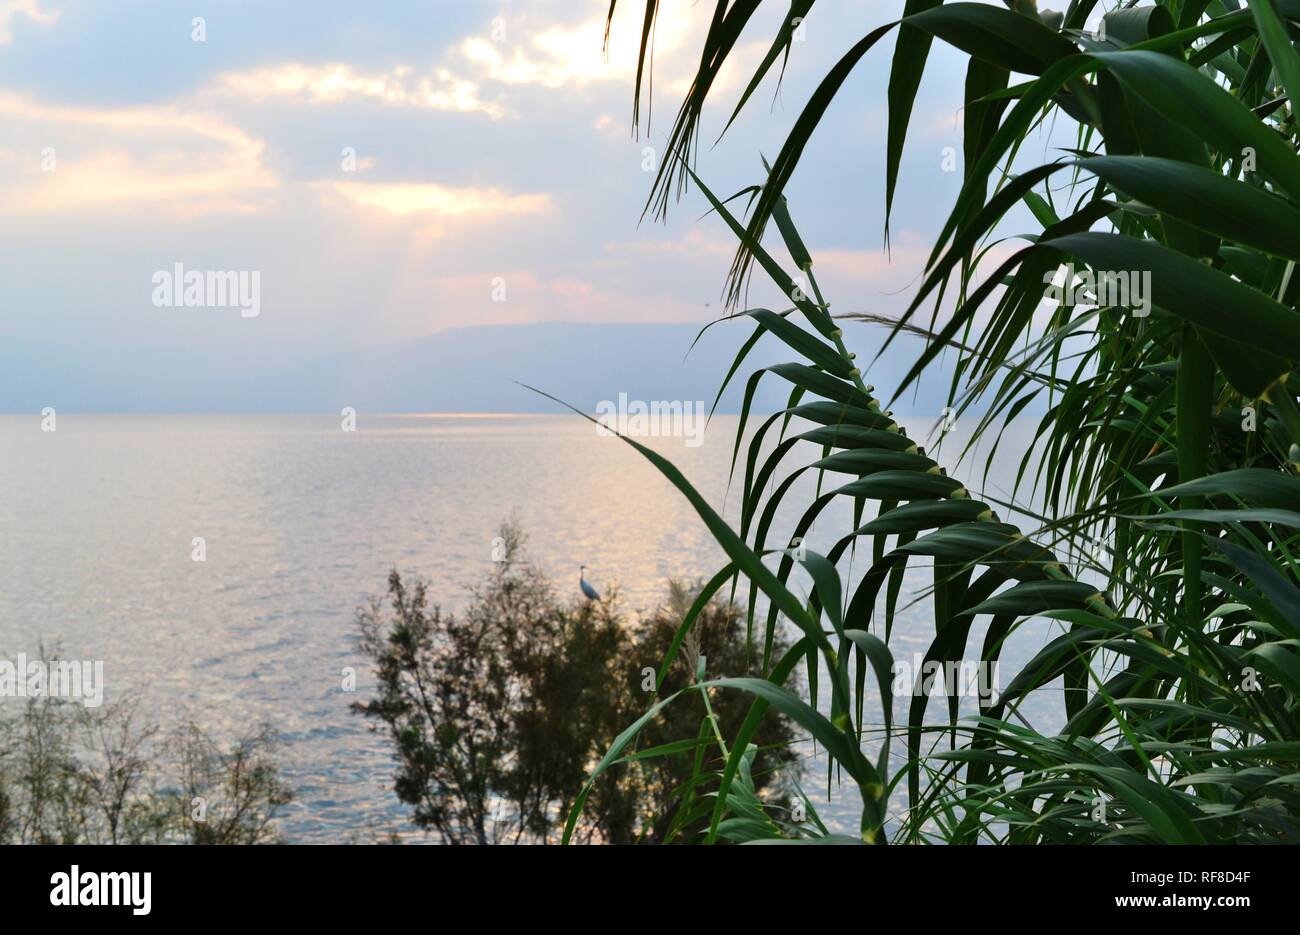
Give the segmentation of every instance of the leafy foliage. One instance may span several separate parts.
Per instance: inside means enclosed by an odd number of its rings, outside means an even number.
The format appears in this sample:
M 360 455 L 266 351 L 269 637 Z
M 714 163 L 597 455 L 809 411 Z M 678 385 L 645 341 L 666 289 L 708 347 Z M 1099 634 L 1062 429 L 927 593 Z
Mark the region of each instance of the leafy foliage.
M 738 728 L 748 710 L 735 699 L 698 712 L 683 705 L 643 734 L 641 747 L 612 763 L 584 790 L 587 773 L 657 683 L 674 688 L 694 683 L 699 665 L 722 675 L 744 675 L 748 669 L 740 610 L 712 595 L 697 603 L 698 588 L 672 583 L 667 603 L 634 624 L 618 614 L 616 598 L 568 604 L 558 599 L 549 581 L 525 559 L 523 535 L 514 524 L 501 529 L 505 555 L 459 616 L 429 605 L 424 581 L 409 587 L 395 570 L 389 578 L 390 615 L 376 601 L 358 614 L 361 650 L 376 662 L 377 696 L 352 707 L 388 730 L 399 765 L 394 787 L 400 800 L 413 806 L 412 821 L 450 843 L 516 843 L 553 841 L 579 795 L 587 805 L 582 824 L 571 831 L 578 840 L 620 843 L 677 841 L 697 827 L 708 798 L 691 791 L 699 776 L 713 766 L 717 738 Z M 755 740 L 766 748 L 763 768 L 747 774 L 756 812 L 760 794 L 779 789 L 778 770 L 792 779 L 798 772 L 789 724 L 770 718 Z M 677 663 L 660 668 L 688 610 L 696 621 Z
M 274 819 L 292 798 L 292 790 L 282 781 L 276 761 L 277 737 L 268 727 L 262 727 L 223 746 L 192 721 L 165 733 L 157 724 L 141 723 L 134 701 L 125 701 L 92 708 L 59 697 L 41 696 L 25 700 L 19 713 L 0 720 L 0 844 L 272 844 L 281 841 Z
M 740 531 L 733 531 L 668 462 L 627 438 L 688 497 L 730 558 L 714 585 L 743 577 L 750 588 L 749 624 L 764 640 L 763 679 L 718 681 L 755 699 L 718 781 L 707 842 L 737 813 L 728 794 L 742 772 L 749 737 L 770 704 L 815 737 L 862 795 L 861 841 L 883 842 L 890 790 L 906 784 L 907 816 L 891 833 L 901 841 L 1129 842 L 1296 841 L 1300 834 L 1298 698 L 1300 694 L 1300 589 L 1297 585 L 1300 319 L 1296 276 L 1300 169 L 1293 93 L 1300 84 L 1300 4 L 1292 0 L 1166 0 L 1103 11 L 1095 0 L 1072 0 L 1063 12 L 1039 11 L 1033 0 L 994 4 L 908 0 L 902 19 L 867 32 L 829 71 L 800 114 L 743 220 L 694 175 L 692 145 L 715 77 L 759 3 L 721 0 L 705 37 L 699 73 L 677 116 L 650 205 L 661 211 L 692 182 L 739 240 L 728 295 L 737 303 L 755 266 L 793 303 L 782 311 L 746 310 L 756 327 L 725 379 L 735 375 L 760 335 L 774 335 L 796 359 L 749 376 L 736 444 L 738 466 L 757 382 L 770 377 L 790 383 L 790 405 L 754 428 L 744 461 Z M 973 440 L 997 440 L 1005 423 L 1034 403 L 1047 409 L 1021 467 L 1043 504 L 1042 527 L 1026 536 L 910 439 L 867 387 L 817 286 L 812 257 L 792 224 L 783 191 L 829 104 L 854 68 L 896 34 L 889 93 L 885 201 L 892 205 L 915 99 L 934 40 L 966 53 L 963 186 L 936 241 L 921 286 L 880 350 L 905 331 L 930 337 L 896 394 L 908 389 L 942 354 L 956 357 L 950 404 L 979 418 Z M 902 765 L 893 766 L 890 634 L 906 568 L 930 559 L 934 636 L 927 660 L 992 662 L 1029 617 L 1055 620 L 1056 635 L 974 719 L 928 721 L 925 697 L 909 699 Z M 829 477 L 792 532 L 801 537 L 834 500 L 848 498 L 856 521 L 825 556 L 781 554 L 774 571 L 767 566 L 776 509 L 804 472 Z M 1052 278 L 1068 262 L 1098 281 L 1119 271 L 1150 275 L 1150 317 L 1102 301 L 1040 310 Z M 1027 169 L 1017 156 L 1029 133 L 1059 117 L 1078 128 L 1074 151 Z M 1021 723 L 1018 709 L 1037 692 L 1062 697 L 1068 722 L 1052 737 Z M 811 685 L 830 683 L 829 718 L 782 688 L 805 659 Z M 1040 227 L 990 273 L 982 259 L 1026 211 Z M 874 681 L 886 738 L 874 763 L 864 753 L 867 682 Z M 811 296 L 763 244 L 770 221 Z M 851 589 L 841 569 L 869 542 L 872 566 Z M 680 696 L 666 696 L 620 736 L 617 751 Z M 788 654 L 774 651 L 779 616 L 803 634 Z M 790 578 L 799 565 L 812 583 L 809 602 L 795 598 Z M 742 106 L 777 58 L 769 53 L 741 98 Z M 658 3 L 646 0 L 644 66 Z M 787 18 L 771 47 L 792 53 Z M 791 3 L 789 17 L 815 15 L 814 2 Z M 970 644 L 975 621 L 988 621 L 983 645 Z M 822 829 L 785 829 L 779 837 L 823 836 Z M 944 736 L 961 738 L 951 751 L 934 752 Z

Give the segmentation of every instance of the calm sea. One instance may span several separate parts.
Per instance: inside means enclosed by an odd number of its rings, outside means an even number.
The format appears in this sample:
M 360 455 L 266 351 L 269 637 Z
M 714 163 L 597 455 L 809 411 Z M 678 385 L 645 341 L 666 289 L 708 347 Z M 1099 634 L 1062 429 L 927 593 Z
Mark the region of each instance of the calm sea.
M 356 432 L 344 432 L 334 416 L 84 415 L 59 413 L 56 432 L 42 432 L 39 416 L 0 416 L 0 657 L 55 646 L 65 658 L 104 660 L 107 700 L 138 696 L 145 716 L 166 723 L 190 716 L 221 737 L 266 720 L 281 732 L 283 770 L 298 795 L 280 823 L 289 841 L 336 842 L 407 830 L 405 811 L 391 791 L 393 764 L 382 738 L 347 710 L 355 696 L 340 688 L 344 667 L 366 668 L 353 646 L 355 609 L 373 595 L 382 595 L 390 569 L 423 576 L 443 606 L 460 606 L 466 590 L 491 569 L 492 541 L 501 520 L 514 515 L 529 535 L 529 555 L 564 589 L 577 593 L 578 564 L 587 564 L 589 580 L 632 612 L 658 604 L 668 579 L 712 575 L 723 557 L 687 502 L 631 448 L 571 416 L 359 416 Z M 715 506 L 734 518 L 737 498 L 726 482 L 736 417 L 717 417 L 699 448 L 670 437 L 646 441 L 675 462 Z M 910 609 L 894 638 L 896 656 L 925 651 L 933 632 L 923 605 Z M 823 549 L 848 527 L 848 510 L 828 512 L 808 543 Z M 1031 434 L 1010 434 L 991 478 L 1005 478 Z M 856 822 L 855 795 L 845 789 L 825 811 L 847 827 Z M 1042 627 L 1027 630 L 1007 654 L 1010 663 L 1025 659 L 1046 637 Z M 205 540 L 206 562 L 191 560 L 195 536 Z M 908 423 L 913 438 L 925 435 L 932 423 Z M 20 701 L 0 698 L 0 711 L 11 711 Z M 797 517 L 787 510 L 781 518 L 787 530 Z

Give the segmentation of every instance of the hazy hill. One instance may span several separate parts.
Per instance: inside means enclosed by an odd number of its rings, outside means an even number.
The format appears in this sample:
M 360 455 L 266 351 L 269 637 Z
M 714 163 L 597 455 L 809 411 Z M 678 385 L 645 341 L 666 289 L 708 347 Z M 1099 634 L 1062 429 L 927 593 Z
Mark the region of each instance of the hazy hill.
M 108 347 L 94 362 L 70 364 L 54 345 L 0 345 L 0 411 L 31 412 L 48 405 L 72 411 L 324 412 L 351 405 L 361 411 L 555 412 L 557 405 L 520 387 L 514 381 L 535 385 L 590 412 L 599 401 L 626 393 L 630 399 L 712 401 L 721 378 L 753 327 L 748 321 L 716 325 L 686 357 L 698 329 L 694 325 L 554 323 L 456 328 L 417 339 L 337 354 L 286 369 L 164 348 Z M 738 410 L 746 377 L 755 367 L 797 358 L 769 337 L 760 342 L 725 397 L 720 411 Z M 888 358 L 867 373 L 869 381 L 884 389 L 895 384 L 915 350 L 914 343 L 891 348 Z M 920 394 L 895 407 L 901 413 L 935 414 L 942 406 L 946 381 L 929 379 Z M 849 324 L 847 337 L 863 361 L 869 361 L 884 335 L 881 329 Z M 772 377 L 764 379 L 754 405 L 762 412 L 783 406 L 789 386 Z

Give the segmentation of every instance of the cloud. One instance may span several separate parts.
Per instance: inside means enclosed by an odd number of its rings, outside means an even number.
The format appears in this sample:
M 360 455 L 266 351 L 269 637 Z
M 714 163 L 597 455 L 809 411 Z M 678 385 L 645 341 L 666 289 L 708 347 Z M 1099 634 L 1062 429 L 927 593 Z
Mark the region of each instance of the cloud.
M 479 37 L 466 38 L 460 45 L 460 53 L 486 78 L 500 83 L 538 85 L 553 89 L 572 84 L 584 84 L 595 81 L 627 78 L 627 63 L 613 64 L 601 53 L 602 25 L 594 20 L 576 28 L 552 28 L 530 38 L 527 43 L 510 47 Z
M 190 215 L 212 211 L 255 211 L 255 194 L 278 185 L 275 175 L 263 165 L 264 144 L 239 128 L 219 118 L 167 106 L 98 109 L 44 104 L 20 95 L 0 94 L 0 119 L 4 119 L 11 139 L 28 142 L 27 151 L 9 150 L 7 161 L 14 171 L 6 173 L 9 184 L 0 188 L 9 210 L 20 213 L 54 213 L 148 203 L 177 214 Z
M 635 17 L 621 18 L 611 31 L 608 55 L 604 45 L 606 18 L 601 12 L 573 24 L 546 24 L 530 31 L 529 17 L 513 21 L 505 32 L 465 36 L 450 45 L 425 66 L 406 63 L 382 71 L 347 62 L 284 62 L 219 74 L 198 94 L 197 100 L 217 102 L 228 98 L 256 103 L 280 98 L 319 107 L 362 100 L 376 105 L 462 113 L 480 113 L 492 118 L 529 116 L 511 105 L 510 88 L 530 87 L 554 90 L 604 83 L 629 84 L 635 76 L 640 40 L 640 21 Z M 686 92 L 698 64 L 699 24 L 681 10 L 678 15 L 662 17 L 655 30 L 653 62 L 655 86 L 677 95 Z M 717 91 L 734 87 L 765 46 L 761 41 L 739 46 L 713 84 Z M 612 117 L 597 129 L 607 133 L 613 126 Z
M 587 275 L 592 271 L 574 271 L 551 277 L 529 267 L 469 272 L 429 272 L 426 265 L 410 267 L 394 285 L 392 307 L 419 310 L 422 334 L 434 329 L 467 324 L 502 324 L 553 321 L 584 322 L 698 322 L 703 309 L 677 297 L 629 287 L 629 283 L 603 269 L 595 276 Z
M 609 34 L 608 54 L 604 46 L 606 18 L 603 12 L 571 25 L 552 25 L 517 39 L 526 30 L 522 27 L 509 28 L 504 39 L 469 36 L 459 43 L 458 54 L 481 79 L 508 85 L 529 85 L 552 89 L 580 87 L 599 82 L 631 83 L 636 74 L 641 35 L 640 14 L 618 18 Z M 664 87 L 674 94 L 685 93 L 699 63 L 696 45 L 707 25 L 689 10 L 674 10 L 672 15 L 660 16 L 655 26 L 653 56 L 656 87 Z M 736 83 L 730 61 L 719 78 L 720 86 L 729 87 Z M 762 42 L 739 47 L 734 58 L 746 59 Z M 594 7 L 603 11 L 605 4 L 597 2 Z
M 705 261 L 716 267 L 717 261 L 728 260 L 735 254 L 735 241 L 692 227 L 677 237 L 649 238 L 604 244 L 604 252 L 611 256 L 643 256 L 650 255 L 665 256 L 696 261 Z
M 285 184 L 265 163 L 267 144 L 224 117 L 206 111 L 219 104 L 207 88 L 188 99 L 164 105 L 112 108 L 56 105 L 0 91 L 0 115 L 12 144 L 0 156 L 5 168 L 0 193 L 12 213 L 59 215 L 89 209 L 118 209 L 143 205 L 175 217 L 213 213 L 253 213 L 266 206 L 266 193 Z M 543 213 L 551 209 L 552 199 L 548 193 L 516 193 L 497 186 L 455 187 L 424 181 L 396 182 L 323 180 L 306 184 L 307 189 L 327 194 L 326 207 L 351 206 L 392 218 L 408 218 L 437 223 L 453 219 L 496 218 Z M 265 82 L 226 75 L 218 86 L 228 89 L 264 89 L 267 93 L 313 95 L 325 101 L 356 93 L 380 101 L 410 103 L 402 89 L 377 79 L 368 83 L 346 68 L 311 70 L 289 65 Z M 441 237 L 443 230 L 425 225 L 424 232 Z M 362 161 L 360 168 L 373 168 L 374 159 Z
M 386 106 L 419 108 L 455 112 L 479 112 L 498 119 L 507 112 L 501 98 L 484 98 L 483 85 L 536 86 L 551 90 L 600 82 L 629 82 L 635 74 L 639 43 L 639 25 L 612 31 L 610 55 L 604 53 L 605 16 L 596 14 L 574 25 L 547 25 L 530 32 L 527 19 L 512 21 L 507 31 L 463 37 L 443 50 L 425 69 L 406 63 L 385 71 L 368 70 L 346 62 L 288 62 L 221 74 L 206 90 L 214 95 L 257 102 L 281 97 L 318 106 L 352 101 L 367 101 Z M 674 63 L 693 35 L 684 16 L 666 17 L 656 31 L 655 60 L 660 70 Z M 681 55 L 680 87 L 686 87 L 686 75 L 693 74 L 695 56 Z
M 316 105 L 328 105 L 353 100 L 366 100 L 387 106 L 417 108 L 455 112 L 480 112 L 495 118 L 502 115 L 501 105 L 480 99 L 478 84 L 458 78 L 445 68 L 435 68 L 430 73 L 418 74 L 411 66 L 400 66 L 385 72 L 364 72 L 342 63 L 312 65 L 297 63 L 284 64 L 221 75 L 215 83 L 215 93 L 256 101 L 272 98 L 290 98 Z
M 391 215 L 403 216 L 414 215 L 447 218 L 473 216 L 500 217 L 510 215 L 539 214 L 551 209 L 550 195 L 543 193 L 514 194 L 499 188 L 452 187 L 431 183 L 316 182 L 319 189 L 333 193 L 359 207 L 372 209 Z
M 4 0 L 0 5 L 0 45 L 9 45 L 12 41 L 11 23 L 15 16 L 22 15 L 33 22 L 43 25 L 51 25 L 56 22 L 60 15 L 58 11 L 46 11 L 42 9 L 38 0 Z
M 408 27 L 429 8 L 412 3 L 369 25 L 365 44 L 342 44 L 357 29 L 350 13 L 321 13 L 320 30 L 305 35 L 291 17 L 230 19 L 219 55 L 206 56 L 177 31 L 183 54 L 146 32 L 133 43 L 72 19 L 85 11 L 68 4 L 51 39 L 72 44 L 54 51 L 71 79 L 17 56 L 13 83 L 0 90 L 0 197 L 10 209 L 11 224 L 2 225 L 8 278 L 34 283 L 30 291 L 94 350 L 90 336 L 116 334 L 117 319 L 84 310 L 136 307 L 150 272 L 173 256 L 262 269 L 268 297 L 281 301 L 258 320 L 258 341 L 266 354 L 301 355 L 479 321 L 706 321 L 722 313 L 718 300 L 736 244 L 716 218 L 696 223 L 698 198 L 677 210 L 670 225 L 633 228 L 651 178 L 638 171 L 627 114 L 638 51 L 641 9 L 619 3 L 608 62 L 602 48 L 606 0 L 505 2 L 528 13 L 508 16 L 506 35 L 493 42 L 481 10 L 437 18 L 438 27 L 420 35 Z M 925 256 L 905 256 L 896 237 L 893 274 L 858 232 L 862 226 L 839 215 L 859 202 L 841 198 L 806 234 L 843 252 L 815 251 L 822 288 L 847 310 L 901 303 Z M 712 5 L 679 0 L 659 23 L 654 60 L 655 111 L 671 109 L 696 65 Z M 213 330 L 228 318 L 171 316 L 161 326 L 149 305 L 128 334 L 154 340 L 157 327 L 207 350 L 218 336 L 223 354 L 244 340 Z M 755 152 L 785 130 L 774 117 L 709 163 L 719 179 L 752 177 Z M 854 155 L 865 146 L 858 108 L 819 129 Z M 741 86 L 771 34 L 756 21 L 735 69 Z M 798 70 L 818 50 L 812 45 L 795 50 L 790 97 L 821 74 Z M 785 307 L 761 273 L 753 278 L 753 304 Z M 38 28 L 2 0 L 0 9 L 13 15 L 17 45 Z M 357 173 L 337 161 L 344 141 L 358 148 Z M 851 41 L 829 21 L 809 35 Z M 815 177 L 825 166 L 812 150 L 800 172 Z M 41 153 L 57 150 L 57 172 L 41 172 Z M 494 300 L 493 281 L 505 279 L 509 300 Z M 78 265 L 78 277 L 65 276 L 69 257 Z M 860 89 L 848 101 L 874 102 Z

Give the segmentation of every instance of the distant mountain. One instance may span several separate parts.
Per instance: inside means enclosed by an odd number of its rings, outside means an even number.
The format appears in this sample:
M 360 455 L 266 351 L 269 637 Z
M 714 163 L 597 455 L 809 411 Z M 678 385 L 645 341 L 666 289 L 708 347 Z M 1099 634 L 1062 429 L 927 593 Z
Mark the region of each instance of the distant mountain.
M 370 412 L 556 412 L 556 404 L 516 384 L 529 383 L 586 411 L 625 392 L 629 399 L 712 402 L 720 381 L 753 327 L 746 321 L 710 328 L 687 357 L 698 330 L 694 325 L 558 323 L 462 327 L 411 340 L 331 355 L 288 370 L 211 357 L 189 350 L 130 347 L 102 349 L 93 362 L 72 364 L 52 345 L 0 345 L 0 411 L 31 412 L 48 405 L 71 411 L 325 412 L 348 406 Z M 761 366 L 797 358 L 767 335 L 746 360 L 719 408 L 725 413 L 739 410 L 748 373 Z M 895 384 L 918 349 L 914 343 L 899 343 L 867 376 L 883 391 Z M 916 395 L 895 407 L 899 413 L 937 414 L 942 407 L 947 379 L 928 379 Z M 771 411 L 784 405 L 789 385 L 770 375 L 762 381 L 754 403 L 756 411 Z M 885 335 L 880 328 L 850 325 L 846 340 L 868 362 Z
M 627 392 L 629 399 L 703 401 L 711 403 L 731 358 L 748 331 L 713 329 L 687 357 L 698 327 L 666 324 L 617 325 L 548 323 L 538 324 L 457 328 L 414 340 L 334 356 L 277 377 L 267 386 L 268 398 L 297 401 L 296 407 L 336 409 L 344 405 L 375 411 L 492 411 L 555 412 L 556 404 L 516 384 L 530 384 L 589 412 L 599 402 Z M 775 395 L 765 394 L 765 406 L 775 405 Z

